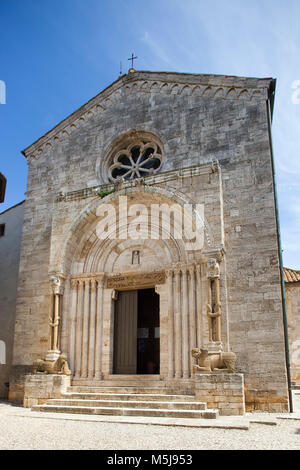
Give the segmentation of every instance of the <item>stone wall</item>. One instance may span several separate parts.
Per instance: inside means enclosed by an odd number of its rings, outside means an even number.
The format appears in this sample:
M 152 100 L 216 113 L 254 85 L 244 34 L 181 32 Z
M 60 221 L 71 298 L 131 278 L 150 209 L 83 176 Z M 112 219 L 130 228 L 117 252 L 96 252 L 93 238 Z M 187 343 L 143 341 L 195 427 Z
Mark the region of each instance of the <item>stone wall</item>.
M 11 366 L 12 362 L 15 315 L 19 264 L 21 244 L 21 239 L 23 220 L 24 204 L 22 203 L 11 208 L 0 214 L 0 224 L 5 224 L 4 235 L 0 237 L 0 398 L 6 398 L 8 394 L 8 385 Z
M 209 409 L 218 409 L 220 415 L 226 416 L 243 415 L 245 414 L 245 403 L 244 380 L 243 374 L 220 373 L 212 374 L 205 374 L 195 373 L 195 399 L 199 401 L 204 401 Z
M 40 405 L 45 403 L 49 399 L 57 399 L 62 398 L 62 394 L 67 392 L 67 389 L 70 385 L 70 377 L 65 375 L 51 374 L 39 374 L 35 375 L 31 374 L 27 374 L 25 382 L 24 399 L 23 406 L 30 408 L 35 405 Z

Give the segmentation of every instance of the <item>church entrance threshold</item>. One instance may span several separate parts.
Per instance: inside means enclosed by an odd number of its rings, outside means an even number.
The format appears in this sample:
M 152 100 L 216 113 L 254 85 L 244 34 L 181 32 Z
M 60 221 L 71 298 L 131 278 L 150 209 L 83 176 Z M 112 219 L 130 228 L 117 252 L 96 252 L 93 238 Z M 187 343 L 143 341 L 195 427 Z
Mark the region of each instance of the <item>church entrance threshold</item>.
M 122 291 L 118 293 L 118 298 L 115 303 L 114 330 L 114 355 L 113 374 L 131 374 L 136 375 L 159 374 L 160 364 L 160 336 L 159 313 L 159 298 L 154 289 L 142 289 L 131 291 Z

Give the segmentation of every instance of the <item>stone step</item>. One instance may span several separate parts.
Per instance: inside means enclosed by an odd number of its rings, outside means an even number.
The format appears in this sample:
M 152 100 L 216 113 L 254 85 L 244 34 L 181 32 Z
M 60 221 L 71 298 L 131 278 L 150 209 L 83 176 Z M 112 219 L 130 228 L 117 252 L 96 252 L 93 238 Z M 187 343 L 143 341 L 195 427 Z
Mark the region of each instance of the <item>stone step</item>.
M 45 404 L 43 405 L 36 405 L 32 407 L 33 411 L 51 412 L 58 413 L 87 414 L 95 415 L 128 416 L 158 417 L 192 418 L 205 419 L 216 419 L 218 416 L 218 410 L 179 410 L 144 408 L 130 408 L 108 407 L 66 406 L 61 406 Z
M 123 408 L 159 409 L 182 410 L 206 410 L 206 404 L 201 402 L 191 401 L 193 402 L 177 401 L 170 401 L 166 402 L 158 401 L 139 401 L 95 400 L 83 400 L 75 399 L 71 400 L 65 399 L 52 399 L 47 401 L 47 405 L 63 407 L 79 407 L 100 408 L 104 407 Z
M 67 392 L 74 393 L 108 393 L 137 394 L 141 393 L 150 394 L 168 394 L 172 393 L 169 389 L 163 388 L 148 387 L 136 386 L 114 386 L 116 387 L 108 386 L 91 387 L 85 386 L 72 386 L 67 388 Z M 181 395 L 185 393 L 180 392 Z
M 110 381 L 105 383 L 101 382 L 92 385 L 86 384 L 71 384 L 72 388 L 76 388 L 80 387 L 87 388 L 99 388 L 110 387 L 114 388 L 116 387 L 120 387 L 125 388 L 123 387 L 133 388 L 131 387 L 140 388 L 149 388 L 162 389 L 166 389 L 166 385 L 161 383 L 162 382 L 147 382 L 145 383 L 141 381 L 141 382 L 136 381 L 128 382 L 130 381 L 118 382 L 114 382 Z
M 112 400 L 123 401 L 178 401 L 193 402 L 195 397 L 192 395 L 183 395 L 163 394 L 153 393 L 155 394 L 137 393 L 131 393 L 127 394 L 123 393 L 79 393 L 69 392 L 62 395 L 62 397 L 65 399 L 93 400 L 107 400 L 114 401 Z
M 155 375 L 149 374 L 132 375 L 119 374 L 115 374 L 108 376 L 108 378 L 100 380 L 85 378 L 72 378 L 72 384 L 77 385 L 87 385 L 92 386 L 95 382 L 98 384 L 106 383 L 109 384 L 114 384 L 118 382 L 133 382 L 137 383 L 144 382 L 158 383 L 162 384 L 163 383 L 161 379 L 160 375 L 156 374 Z
M 137 378 L 133 379 L 108 379 L 100 381 L 88 380 L 86 379 L 72 380 L 72 386 L 95 387 L 110 386 L 114 387 L 119 386 L 127 387 L 125 386 L 146 387 L 152 387 L 165 388 L 166 384 L 160 380 L 144 379 L 142 377 L 138 379 Z

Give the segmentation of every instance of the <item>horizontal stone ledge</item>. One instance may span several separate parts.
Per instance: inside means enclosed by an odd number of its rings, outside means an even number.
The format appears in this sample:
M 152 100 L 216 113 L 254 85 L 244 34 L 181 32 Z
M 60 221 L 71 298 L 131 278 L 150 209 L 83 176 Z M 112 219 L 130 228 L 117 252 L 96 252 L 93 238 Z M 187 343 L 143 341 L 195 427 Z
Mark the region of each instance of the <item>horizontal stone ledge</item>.
M 154 185 L 163 184 L 169 181 L 180 178 L 188 178 L 218 172 L 220 169 L 218 162 L 211 162 L 193 167 L 170 171 L 156 175 L 136 179 L 132 181 L 122 181 L 122 187 L 119 187 L 119 183 L 108 183 L 97 186 L 89 187 L 57 195 L 57 202 L 69 202 L 78 199 L 82 199 L 90 197 L 97 197 L 100 192 L 107 192 L 109 196 L 113 196 L 114 192 L 118 192 L 122 190 L 138 188 L 145 185 L 145 187 Z

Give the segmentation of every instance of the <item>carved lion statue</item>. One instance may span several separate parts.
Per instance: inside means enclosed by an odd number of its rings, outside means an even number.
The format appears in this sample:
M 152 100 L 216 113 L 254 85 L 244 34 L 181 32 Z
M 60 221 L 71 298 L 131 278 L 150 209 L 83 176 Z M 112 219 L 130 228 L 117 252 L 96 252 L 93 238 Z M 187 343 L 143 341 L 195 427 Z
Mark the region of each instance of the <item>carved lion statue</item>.
M 214 354 L 209 354 L 208 350 L 204 349 L 194 348 L 192 351 L 192 356 L 197 359 L 197 365 L 194 365 L 194 372 L 200 371 L 204 373 L 222 372 L 226 372 L 231 373 L 235 372 L 236 357 L 235 353 L 231 352 L 222 352 Z
M 52 374 L 71 375 L 71 372 L 68 365 L 66 355 L 62 354 L 54 361 L 48 361 L 40 359 L 39 359 L 33 363 L 33 373 L 36 374 Z

